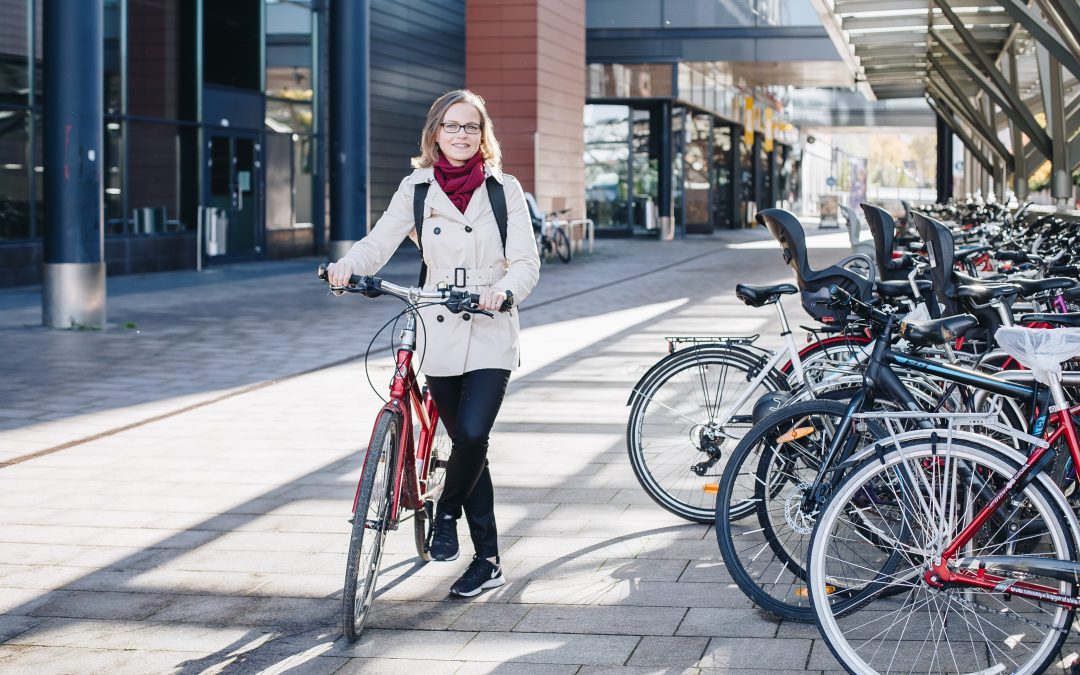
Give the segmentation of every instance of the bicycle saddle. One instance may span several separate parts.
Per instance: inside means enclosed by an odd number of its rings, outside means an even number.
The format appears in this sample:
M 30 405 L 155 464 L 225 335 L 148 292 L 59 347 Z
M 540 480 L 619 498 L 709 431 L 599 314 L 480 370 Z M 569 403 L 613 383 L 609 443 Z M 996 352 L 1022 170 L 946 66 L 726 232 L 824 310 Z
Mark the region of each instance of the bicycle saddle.
M 758 307 L 775 302 L 783 295 L 796 294 L 799 290 L 792 284 L 783 283 L 769 286 L 756 286 L 745 284 L 738 284 L 735 290 L 736 296 L 748 306 Z
M 1027 297 L 1040 293 L 1053 290 L 1071 288 L 1076 284 L 1076 280 L 1065 277 L 1051 277 L 1042 279 L 1025 279 L 1019 278 L 1009 279 L 1008 283 L 1021 287 L 1020 296 Z
M 1068 313 L 1032 313 L 1022 315 L 1020 319 L 1021 323 L 1041 322 L 1056 326 L 1069 327 L 1080 327 L 1080 312 L 1072 312 Z
M 903 338 L 915 346 L 926 347 L 943 345 L 961 336 L 979 324 L 978 319 L 972 315 L 962 314 L 953 316 L 923 321 L 903 321 L 900 325 L 900 333 Z
M 956 297 L 967 299 L 979 304 L 985 304 L 995 299 L 1017 295 L 1020 291 L 1020 287 L 1009 284 L 991 285 L 977 284 L 969 284 L 956 287 Z
M 881 297 L 888 298 L 910 297 L 914 295 L 910 283 L 906 280 L 892 280 L 890 281 L 878 281 L 875 285 L 875 290 Z M 932 289 L 932 283 L 928 280 L 915 280 L 920 294 L 924 294 L 929 293 Z

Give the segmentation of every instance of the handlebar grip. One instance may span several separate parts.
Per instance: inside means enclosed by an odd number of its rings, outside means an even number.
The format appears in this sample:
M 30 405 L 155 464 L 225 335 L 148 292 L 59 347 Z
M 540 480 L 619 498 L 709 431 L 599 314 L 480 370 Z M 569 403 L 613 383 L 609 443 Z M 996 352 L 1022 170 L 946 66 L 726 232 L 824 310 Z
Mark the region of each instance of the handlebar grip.
M 356 286 L 361 286 L 366 285 L 367 280 L 371 278 L 360 275 L 351 275 L 347 285 Z M 328 263 L 321 263 L 317 269 L 317 278 L 328 283 Z

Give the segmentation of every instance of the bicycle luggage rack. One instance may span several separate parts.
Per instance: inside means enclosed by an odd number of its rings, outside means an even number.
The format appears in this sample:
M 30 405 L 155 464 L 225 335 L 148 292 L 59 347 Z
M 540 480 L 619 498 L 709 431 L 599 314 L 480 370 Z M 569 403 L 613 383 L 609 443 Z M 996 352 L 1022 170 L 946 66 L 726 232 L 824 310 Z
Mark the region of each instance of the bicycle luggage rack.
M 726 346 L 739 345 L 751 345 L 760 337 L 760 333 L 746 336 L 670 336 L 664 338 L 668 345 L 668 350 L 669 354 L 673 353 L 683 345 L 716 344 L 721 344 Z

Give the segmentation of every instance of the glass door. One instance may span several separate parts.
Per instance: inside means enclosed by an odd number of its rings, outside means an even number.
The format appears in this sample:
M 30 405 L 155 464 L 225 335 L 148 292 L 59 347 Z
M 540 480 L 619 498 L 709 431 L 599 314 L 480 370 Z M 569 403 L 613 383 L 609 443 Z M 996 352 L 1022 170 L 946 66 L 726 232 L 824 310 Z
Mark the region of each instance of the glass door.
M 225 242 L 224 251 L 219 250 L 220 255 L 232 259 L 256 258 L 262 251 L 261 231 L 259 215 L 262 203 L 261 184 L 261 146 L 255 134 L 223 133 L 214 131 L 208 135 L 207 148 L 206 185 L 207 195 L 203 205 L 212 210 L 218 222 L 217 237 Z M 220 225 L 220 219 L 224 219 L 224 225 Z

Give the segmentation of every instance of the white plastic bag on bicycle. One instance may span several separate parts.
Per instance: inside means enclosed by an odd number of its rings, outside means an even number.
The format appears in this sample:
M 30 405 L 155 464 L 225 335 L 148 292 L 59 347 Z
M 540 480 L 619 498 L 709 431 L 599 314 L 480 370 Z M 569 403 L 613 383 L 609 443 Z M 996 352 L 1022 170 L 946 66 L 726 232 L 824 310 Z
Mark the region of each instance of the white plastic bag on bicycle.
M 1061 375 L 1061 362 L 1080 354 L 1080 328 L 1035 329 L 1020 327 L 1002 327 L 994 334 L 999 347 L 1030 369 L 1036 379 L 1044 384 L 1048 384 L 1050 374 Z

